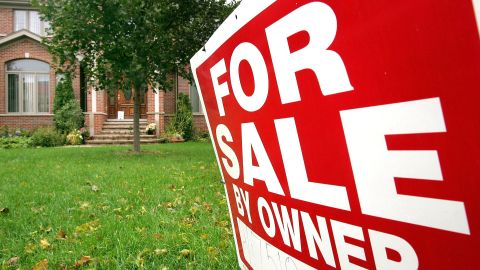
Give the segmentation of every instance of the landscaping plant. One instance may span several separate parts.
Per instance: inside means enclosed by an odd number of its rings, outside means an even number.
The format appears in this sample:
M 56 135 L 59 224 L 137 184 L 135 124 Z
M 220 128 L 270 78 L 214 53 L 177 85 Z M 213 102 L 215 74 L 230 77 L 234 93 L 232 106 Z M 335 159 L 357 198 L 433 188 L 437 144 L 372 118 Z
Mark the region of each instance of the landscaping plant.
M 183 139 L 187 141 L 193 139 L 194 133 L 193 121 L 193 117 L 190 100 L 188 96 L 179 92 L 177 100 L 177 109 L 174 117 L 172 121 L 167 129 L 168 132 L 174 134 L 179 134 Z
M 59 110 L 66 104 L 72 100 L 75 100 L 74 92 L 72 83 L 72 79 L 70 73 L 66 73 L 61 76 L 62 77 L 58 82 L 55 91 L 55 95 L 53 109 L 54 114 Z
M 61 133 L 67 134 L 74 130 L 84 127 L 84 121 L 85 117 L 77 100 L 70 100 L 61 107 L 60 109 L 55 112 L 54 119 L 56 129 Z
M 69 133 L 66 137 L 66 142 L 70 145 L 79 145 L 83 143 L 83 137 L 80 131 L 76 129 L 75 129 Z
M 55 129 L 51 128 L 38 128 L 33 134 L 31 138 L 31 145 L 35 147 L 52 147 L 61 146 L 65 144 L 65 136 L 56 131 Z

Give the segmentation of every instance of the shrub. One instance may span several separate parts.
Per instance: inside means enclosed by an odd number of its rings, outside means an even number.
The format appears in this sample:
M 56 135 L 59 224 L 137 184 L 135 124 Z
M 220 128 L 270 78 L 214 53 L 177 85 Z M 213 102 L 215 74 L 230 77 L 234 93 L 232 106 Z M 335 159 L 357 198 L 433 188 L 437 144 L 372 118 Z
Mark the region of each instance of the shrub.
M 83 140 L 83 143 L 86 143 L 86 140 L 90 138 L 90 134 L 89 130 L 85 127 L 82 127 L 79 131 L 82 136 Z
M 54 118 L 55 126 L 58 131 L 63 134 L 67 134 L 73 130 L 82 128 L 84 125 L 84 115 L 80 107 L 79 103 L 75 100 L 70 100 L 61 108 L 55 113 Z
M 33 134 L 31 138 L 31 145 L 33 146 L 50 147 L 61 146 L 65 144 L 65 136 L 59 133 L 55 130 L 52 128 L 38 128 Z
M 6 126 L 0 126 L 0 138 L 3 137 L 9 137 L 9 128 Z
M 75 100 L 73 87 L 71 75 L 69 73 L 65 73 L 63 78 L 59 81 L 56 87 L 55 94 L 54 104 L 53 109 L 54 114 L 70 101 Z
M 67 135 L 66 140 L 68 144 L 73 145 L 79 145 L 83 143 L 83 137 L 79 130 L 75 129 Z
M 199 131 L 195 131 L 194 134 L 193 140 L 195 141 L 202 142 L 206 142 L 210 141 L 210 137 L 209 132 Z
M 174 117 L 167 130 L 170 133 L 177 133 L 181 135 L 185 140 L 191 140 L 194 134 L 193 121 L 193 116 L 190 101 L 188 96 L 180 92 L 177 99 L 177 110 Z
M 0 148 L 4 149 L 8 149 L 25 148 L 29 147 L 32 139 L 28 137 L 0 137 Z

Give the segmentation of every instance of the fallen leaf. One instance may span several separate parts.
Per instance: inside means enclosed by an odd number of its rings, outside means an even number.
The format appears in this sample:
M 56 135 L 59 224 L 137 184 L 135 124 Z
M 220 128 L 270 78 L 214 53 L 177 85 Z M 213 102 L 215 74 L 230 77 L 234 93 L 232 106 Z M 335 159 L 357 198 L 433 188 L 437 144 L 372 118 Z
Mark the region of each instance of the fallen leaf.
M 34 244 L 30 243 L 28 244 L 24 247 L 25 253 L 30 254 L 34 253 L 36 248 L 36 246 Z
M 212 205 L 206 202 L 203 203 L 203 207 L 204 207 L 206 211 L 211 212 L 212 208 Z
M 219 252 L 217 248 L 213 247 L 209 247 L 208 246 L 207 251 L 209 255 L 209 256 L 214 257 L 216 257 L 217 256 Z
M 191 251 L 187 249 L 184 249 L 180 251 L 180 255 L 183 257 L 189 257 L 191 255 Z
M 0 213 L 3 214 L 8 214 L 9 212 L 9 208 L 0 208 Z
M 66 239 L 66 234 L 64 230 L 62 229 L 59 231 L 58 232 L 56 236 L 56 239 L 62 240 Z
M 153 236 L 155 239 L 160 239 L 161 238 L 161 234 L 159 233 L 154 233 Z
M 82 256 L 80 260 L 75 263 L 75 268 L 79 268 L 83 266 L 88 264 L 91 261 L 91 257 L 89 256 Z
M 195 205 L 190 208 L 190 212 L 192 216 L 196 216 L 199 210 L 198 206 Z
M 201 234 L 200 237 L 202 239 L 206 239 L 210 236 L 207 234 Z
M 80 203 L 80 210 L 85 210 L 89 208 L 90 208 L 90 203 L 88 202 L 84 202 Z
M 40 232 L 45 233 L 49 233 L 53 230 L 51 226 L 43 227 L 43 225 L 41 225 L 39 229 Z
M 216 224 L 217 226 L 222 227 L 227 227 L 229 226 L 229 222 L 225 220 L 221 221 L 217 221 Z
M 41 241 L 40 239 L 40 244 L 39 244 L 42 249 L 46 249 L 50 248 L 51 245 L 50 244 L 47 239 L 42 239 Z
M 13 266 L 17 264 L 19 260 L 19 257 L 17 256 L 15 257 L 13 257 L 8 260 L 7 263 L 8 266 Z
M 97 220 L 95 220 L 90 222 L 77 226 L 74 233 L 79 234 L 87 232 L 92 232 L 97 230 L 100 226 L 99 221 Z
M 35 213 L 40 213 L 44 211 L 45 207 L 43 206 L 37 208 L 35 207 L 33 207 L 32 206 L 31 211 Z
M 135 229 L 139 234 L 143 234 L 144 235 L 146 231 L 147 228 L 145 227 L 135 227 Z
M 47 259 L 44 259 L 33 266 L 32 270 L 48 270 L 48 265 L 49 263 Z
M 154 251 L 156 255 L 163 255 L 169 252 L 168 251 L 168 250 L 164 248 L 162 249 L 155 249 L 155 251 Z

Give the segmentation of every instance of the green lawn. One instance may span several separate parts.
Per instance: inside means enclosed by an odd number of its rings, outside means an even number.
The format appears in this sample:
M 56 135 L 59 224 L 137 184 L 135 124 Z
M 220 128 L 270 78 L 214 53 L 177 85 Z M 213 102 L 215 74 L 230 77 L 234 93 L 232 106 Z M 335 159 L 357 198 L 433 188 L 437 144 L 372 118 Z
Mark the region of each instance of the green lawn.
M 49 269 L 69 269 L 77 267 L 88 269 L 230 269 L 238 268 L 226 201 L 212 147 L 208 142 L 143 146 L 141 155 L 133 155 L 128 147 L 73 148 L 0 150 L 0 269 L 32 269 L 36 264 L 48 261 Z M 18 263 L 9 266 L 8 261 L 18 256 Z

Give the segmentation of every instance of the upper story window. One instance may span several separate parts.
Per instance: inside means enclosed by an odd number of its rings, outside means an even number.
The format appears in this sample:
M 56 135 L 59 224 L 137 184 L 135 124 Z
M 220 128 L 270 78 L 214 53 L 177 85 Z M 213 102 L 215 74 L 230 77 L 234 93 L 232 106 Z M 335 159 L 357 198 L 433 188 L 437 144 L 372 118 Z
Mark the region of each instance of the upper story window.
M 46 63 L 41 61 L 30 59 L 22 59 L 8 62 L 6 65 L 7 91 L 7 105 L 9 113 L 30 113 L 34 114 L 39 113 L 48 113 L 50 106 L 50 66 Z
M 14 31 L 18 31 L 24 29 L 28 30 L 34 33 L 42 36 L 46 35 L 50 26 L 48 22 L 45 22 L 40 19 L 40 15 L 38 11 L 26 10 L 14 10 Z

